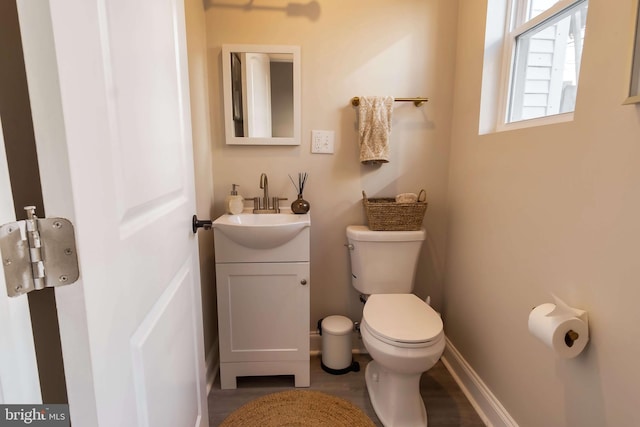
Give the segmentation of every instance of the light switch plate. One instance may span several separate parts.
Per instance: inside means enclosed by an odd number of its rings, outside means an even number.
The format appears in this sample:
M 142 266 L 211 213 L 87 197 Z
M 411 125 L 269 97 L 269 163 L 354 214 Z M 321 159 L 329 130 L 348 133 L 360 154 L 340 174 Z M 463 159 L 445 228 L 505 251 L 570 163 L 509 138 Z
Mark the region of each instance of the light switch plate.
M 333 154 L 334 150 L 335 132 L 327 130 L 312 130 L 311 143 L 311 152 L 314 153 Z

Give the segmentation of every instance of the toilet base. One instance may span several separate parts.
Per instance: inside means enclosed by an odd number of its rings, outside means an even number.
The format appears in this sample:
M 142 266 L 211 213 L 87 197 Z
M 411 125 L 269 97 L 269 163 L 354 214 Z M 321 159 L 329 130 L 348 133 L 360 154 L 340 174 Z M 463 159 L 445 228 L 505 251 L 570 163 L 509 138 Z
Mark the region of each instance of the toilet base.
M 385 427 L 427 427 L 427 415 L 425 406 L 420 393 L 419 384 L 422 373 L 412 374 L 404 374 L 392 373 L 373 360 L 366 366 L 365 378 L 370 400 L 377 416 Z

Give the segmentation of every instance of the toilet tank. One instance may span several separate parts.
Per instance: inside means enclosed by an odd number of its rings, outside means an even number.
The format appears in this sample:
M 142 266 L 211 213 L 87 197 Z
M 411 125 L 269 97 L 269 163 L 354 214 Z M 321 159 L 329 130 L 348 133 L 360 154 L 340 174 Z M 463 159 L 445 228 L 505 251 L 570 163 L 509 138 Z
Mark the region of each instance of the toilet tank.
M 352 225 L 347 227 L 347 234 L 351 264 L 352 284 L 358 291 L 364 294 L 399 293 L 409 293 L 413 290 L 414 280 L 419 255 L 426 233 L 424 229 L 416 231 L 372 231 L 366 226 Z

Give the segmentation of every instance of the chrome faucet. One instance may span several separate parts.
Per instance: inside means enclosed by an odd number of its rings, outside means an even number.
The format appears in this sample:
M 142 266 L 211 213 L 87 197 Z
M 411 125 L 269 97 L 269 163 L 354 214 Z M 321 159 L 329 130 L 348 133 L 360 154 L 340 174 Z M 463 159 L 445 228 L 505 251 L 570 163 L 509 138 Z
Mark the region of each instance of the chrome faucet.
M 263 197 L 253 197 L 254 205 L 253 214 L 280 213 L 279 202 L 282 200 L 287 200 L 287 198 L 273 197 L 269 197 L 268 183 L 268 179 L 266 173 L 262 173 L 260 177 L 260 181 L 259 185 L 260 189 L 263 189 Z
M 264 209 L 269 209 L 269 202 L 268 183 L 268 179 L 266 174 L 262 173 L 260 177 L 260 183 L 259 185 L 260 189 L 263 189 L 263 203 Z

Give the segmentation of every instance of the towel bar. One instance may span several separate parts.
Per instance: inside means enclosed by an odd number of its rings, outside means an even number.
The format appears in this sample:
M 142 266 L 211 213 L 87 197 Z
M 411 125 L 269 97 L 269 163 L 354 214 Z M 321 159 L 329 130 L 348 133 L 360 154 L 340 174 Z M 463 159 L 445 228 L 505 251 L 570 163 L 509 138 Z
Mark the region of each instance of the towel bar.
M 418 107 L 422 105 L 427 102 L 428 102 L 428 98 L 420 97 L 417 97 L 413 98 L 394 98 L 394 101 L 399 102 L 413 102 L 416 107 Z M 360 98 L 358 97 L 352 97 L 351 102 L 352 106 L 356 107 L 359 106 L 360 102 Z

